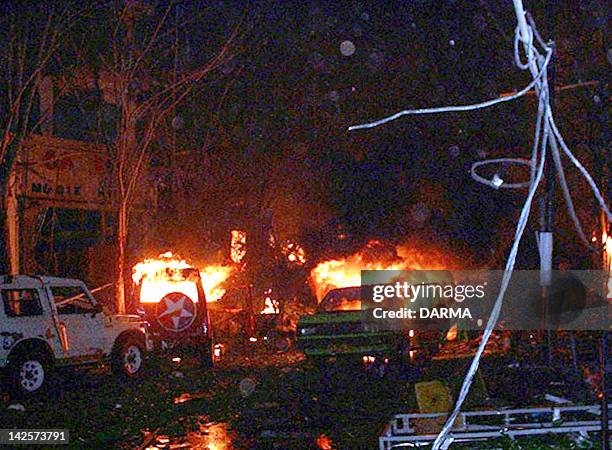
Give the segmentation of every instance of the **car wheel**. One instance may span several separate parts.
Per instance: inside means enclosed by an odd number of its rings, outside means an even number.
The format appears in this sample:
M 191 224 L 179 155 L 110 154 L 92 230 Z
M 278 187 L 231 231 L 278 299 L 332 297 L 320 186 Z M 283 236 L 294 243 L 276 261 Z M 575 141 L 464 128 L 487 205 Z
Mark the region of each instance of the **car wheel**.
M 134 378 L 138 376 L 142 373 L 144 366 L 144 346 L 141 339 L 140 339 L 131 336 L 121 339 L 116 343 L 112 358 L 112 368 L 114 373 L 121 378 Z
M 14 393 L 19 396 L 29 396 L 42 391 L 46 388 L 49 374 L 49 365 L 45 357 L 42 355 L 34 353 L 29 355 L 19 355 L 11 364 L 10 370 L 11 386 Z

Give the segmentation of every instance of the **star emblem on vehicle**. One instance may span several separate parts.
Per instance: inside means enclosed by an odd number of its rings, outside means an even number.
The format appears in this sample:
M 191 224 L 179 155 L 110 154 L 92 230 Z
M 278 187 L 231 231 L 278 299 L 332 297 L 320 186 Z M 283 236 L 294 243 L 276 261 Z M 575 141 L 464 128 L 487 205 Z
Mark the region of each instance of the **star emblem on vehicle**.
M 185 294 L 178 292 L 173 292 L 163 297 L 157 307 L 157 319 L 161 326 L 169 330 L 177 332 L 185 330 L 192 324 L 195 319 L 196 313 L 196 307 L 193 301 Z

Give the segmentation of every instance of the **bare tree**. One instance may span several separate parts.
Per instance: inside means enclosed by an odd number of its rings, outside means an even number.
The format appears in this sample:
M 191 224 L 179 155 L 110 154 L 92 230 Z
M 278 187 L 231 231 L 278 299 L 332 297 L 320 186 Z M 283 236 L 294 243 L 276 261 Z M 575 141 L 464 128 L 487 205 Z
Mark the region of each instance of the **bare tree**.
M 186 22 L 176 13 L 180 5 L 171 2 L 162 7 L 150 6 L 149 2 L 126 1 L 117 3 L 109 2 L 103 16 L 96 19 L 96 24 L 106 36 L 103 47 L 93 49 L 86 46 L 88 52 L 79 51 L 82 46 L 75 36 L 76 64 L 80 73 L 85 73 L 85 84 L 100 90 L 105 101 L 113 105 L 118 112 L 111 139 L 108 133 L 98 133 L 107 148 L 112 167 L 112 195 L 116 212 L 117 239 L 116 244 L 115 290 L 116 308 L 119 312 L 126 312 L 126 264 L 128 235 L 130 231 L 130 213 L 142 193 L 139 187 L 143 180 L 152 148 L 159 139 L 162 127 L 175 110 L 193 91 L 203 79 L 225 63 L 238 37 L 238 26 L 224 39 L 217 52 L 204 62 L 194 60 L 179 68 L 176 60 L 178 31 Z M 89 35 L 89 30 L 83 30 L 85 34 L 80 39 L 96 39 Z
M 86 10 L 48 5 L 8 1 L 0 7 L 0 95 L 0 226 L 5 232 L 8 228 L 6 221 L 7 196 L 9 177 L 22 142 L 33 132 L 37 131 L 48 118 L 49 110 L 40 110 L 37 119 L 33 113 L 39 86 L 65 36 Z M 12 245 L 4 245 L 8 235 L 3 232 L 0 238 L 1 248 L 0 263 L 9 266 L 12 273 L 19 271 L 19 260 L 15 250 L 7 251 Z

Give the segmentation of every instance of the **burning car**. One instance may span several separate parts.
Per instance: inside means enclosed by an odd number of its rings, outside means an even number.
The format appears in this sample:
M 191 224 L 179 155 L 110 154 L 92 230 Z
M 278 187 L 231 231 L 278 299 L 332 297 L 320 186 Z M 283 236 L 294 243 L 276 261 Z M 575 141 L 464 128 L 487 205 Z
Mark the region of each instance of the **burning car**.
M 147 260 L 135 266 L 133 272 L 133 280 L 136 285 L 136 296 L 138 300 L 138 312 L 149 322 L 151 333 L 156 350 L 169 350 L 180 351 L 190 349 L 200 356 L 204 366 L 213 366 L 213 341 L 204 288 L 200 271 L 183 260 L 178 259 L 168 252 L 157 259 Z
M 355 286 L 330 290 L 320 303 L 315 313 L 301 317 L 297 326 L 297 344 L 307 357 L 323 361 L 340 357 L 361 359 L 365 362 L 372 362 L 377 359 L 387 362 L 392 360 L 404 368 L 431 355 L 437 351 L 439 333 L 431 330 L 417 330 L 413 329 L 391 330 L 380 329 L 364 320 L 361 305 L 361 286 Z
M 320 263 L 311 272 L 311 279 L 317 298 L 322 298 L 314 314 L 301 317 L 297 326 L 297 344 L 307 357 L 320 361 L 342 357 L 352 359 L 359 359 L 367 363 L 378 361 L 395 361 L 400 363 L 400 367 L 408 367 L 427 358 L 438 350 L 438 343 L 451 325 L 446 321 L 426 327 L 408 324 L 400 330 L 382 329 L 364 319 L 361 300 L 361 271 L 413 271 L 418 283 L 434 284 L 450 282 L 448 268 L 457 264 L 452 257 L 431 249 L 420 250 L 413 246 L 390 246 L 372 239 L 361 251 L 349 256 Z
M 401 347 L 403 339 L 402 335 L 392 331 L 370 331 L 362 320 L 361 301 L 361 287 L 357 286 L 330 290 L 318 306 L 315 314 L 303 316 L 298 322 L 297 329 L 297 335 L 298 347 L 309 357 L 332 357 L 340 355 L 350 355 L 361 356 L 372 355 L 387 356 L 396 355 Z

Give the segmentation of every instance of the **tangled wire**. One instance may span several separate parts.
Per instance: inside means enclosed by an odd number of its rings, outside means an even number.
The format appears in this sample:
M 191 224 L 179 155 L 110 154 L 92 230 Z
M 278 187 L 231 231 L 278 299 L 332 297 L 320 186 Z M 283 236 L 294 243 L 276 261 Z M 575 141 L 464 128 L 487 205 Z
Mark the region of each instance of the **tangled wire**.
M 553 159 L 567 208 L 581 241 L 592 251 L 603 251 L 593 247 L 585 235 L 575 211 L 570 191 L 566 181 L 559 148 L 560 148 L 585 178 L 598 202 L 608 219 L 612 221 L 610 210 L 592 177 L 567 146 L 555 123 L 550 102 L 550 94 L 547 74 L 554 48 L 553 42 L 545 43 L 539 34 L 532 18 L 525 13 L 521 0 L 513 0 L 518 23 L 514 38 L 514 54 L 516 65 L 522 70 L 529 70 L 533 79 L 526 87 L 512 95 L 475 104 L 410 110 L 404 110 L 382 119 L 373 122 L 349 127 L 349 131 L 376 127 L 406 115 L 428 114 L 477 110 L 517 99 L 535 89 L 538 100 L 534 141 L 530 160 L 515 158 L 506 158 L 477 162 L 473 164 L 471 172 L 473 179 L 497 189 L 501 187 L 512 188 L 530 187 L 518 221 L 512 246 L 505 267 L 500 290 L 484 331 L 482 339 L 465 377 L 454 408 L 433 444 L 433 450 L 448 448 L 453 440 L 450 431 L 468 394 L 473 379 L 479 366 L 480 360 L 489 339 L 499 318 L 504 296 L 512 275 L 520 242 L 527 224 L 534 197 L 543 176 L 546 158 L 549 150 Z M 530 166 L 530 183 L 506 184 L 498 175 L 488 180 L 476 174 L 476 167 L 496 163 L 516 163 Z M 520 41 L 527 61 L 521 60 L 520 49 Z M 548 251 L 552 252 L 552 233 L 548 245 Z

